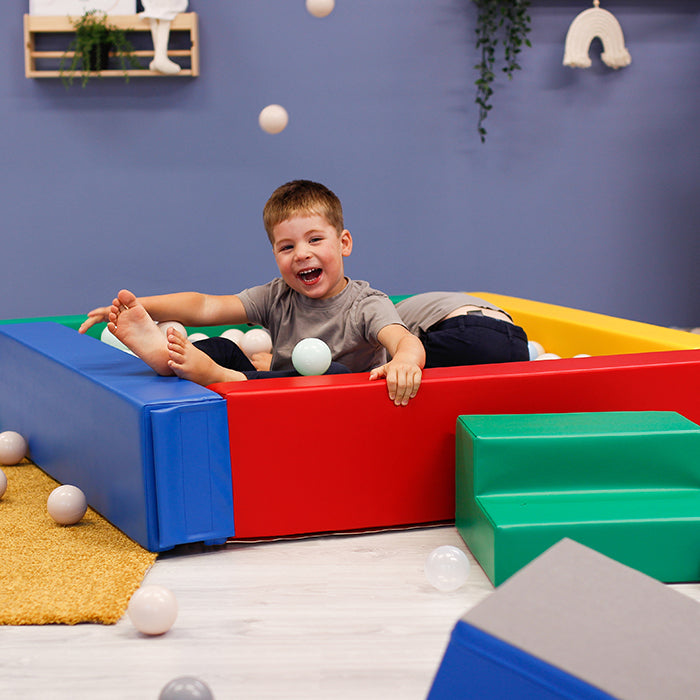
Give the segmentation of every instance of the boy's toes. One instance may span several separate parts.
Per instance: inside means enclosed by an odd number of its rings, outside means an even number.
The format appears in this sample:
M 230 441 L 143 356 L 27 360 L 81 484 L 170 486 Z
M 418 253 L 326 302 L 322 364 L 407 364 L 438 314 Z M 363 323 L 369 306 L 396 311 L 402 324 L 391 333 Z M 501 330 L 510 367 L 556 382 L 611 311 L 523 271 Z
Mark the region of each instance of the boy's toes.
M 136 300 L 136 296 L 130 291 L 123 288 L 118 294 L 118 302 L 126 308 L 128 309 Z

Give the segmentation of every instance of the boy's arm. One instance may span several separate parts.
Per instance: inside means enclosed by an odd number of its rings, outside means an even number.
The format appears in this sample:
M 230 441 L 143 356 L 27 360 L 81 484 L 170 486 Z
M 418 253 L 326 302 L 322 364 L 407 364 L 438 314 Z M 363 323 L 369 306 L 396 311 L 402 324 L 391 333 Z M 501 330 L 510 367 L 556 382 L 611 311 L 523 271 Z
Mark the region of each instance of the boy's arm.
M 377 336 L 380 343 L 386 348 L 392 359 L 386 364 L 376 368 L 370 372 L 370 380 L 374 380 L 384 377 L 386 378 L 389 397 L 398 406 L 405 406 L 417 394 L 421 380 L 422 369 L 425 363 L 425 352 L 421 341 L 404 327 L 397 324 L 391 324 L 381 329 Z
M 187 326 L 232 325 L 248 322 L 244 306 L 237 295 L 209 295 L 192 292 L 177 293 L 137 298 L 154 321 L 176 320 Z M 109 321 L 110 306 L 95 308 L 87 313 L 87 318 L 79 328 L 79 332 L 84 333 L 96 323 Z

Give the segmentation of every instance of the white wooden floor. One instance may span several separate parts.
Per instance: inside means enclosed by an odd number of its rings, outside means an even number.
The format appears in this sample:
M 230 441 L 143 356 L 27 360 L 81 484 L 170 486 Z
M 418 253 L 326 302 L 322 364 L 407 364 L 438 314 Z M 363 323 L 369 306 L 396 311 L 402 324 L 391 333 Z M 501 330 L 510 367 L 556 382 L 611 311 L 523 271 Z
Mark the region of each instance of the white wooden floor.
M 195 675 L 209 684 L 217 700 L 314 699 L 333 700 L 408 700 L 425 698 L 455 622 L 468 609 L 494 590 L 452 526 L 403 531 L 248 544 L 238 543 L 215 549 L 189 547 L 161 556 L 144 581 L 168 586 L 178 598 L 180 612 L 174 627 L 162 637 L 141 636 L 125 617 L 115 626 L 94 625 L 29 627 L 0 627 L 0 697 L 38 700 L 100 698 L 156 700 L 163 685 L 179 675 Z M 457 592 L 443 593 L 429 586 L 423 572 L 424 560 L 435 547 L 452 543 L 468 553 L 473 564 L 469 582 Z M 700 601 L 700 585 L 673 586 Z

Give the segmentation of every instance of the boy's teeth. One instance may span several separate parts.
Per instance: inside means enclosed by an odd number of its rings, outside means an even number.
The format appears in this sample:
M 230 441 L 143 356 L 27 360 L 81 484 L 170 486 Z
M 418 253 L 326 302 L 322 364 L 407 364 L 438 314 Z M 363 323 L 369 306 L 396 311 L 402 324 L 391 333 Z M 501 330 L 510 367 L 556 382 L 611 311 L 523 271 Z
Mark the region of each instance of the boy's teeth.
M 304 271 L 299 273 L 299 276 L 305 279 L 318 276 L 320 273 L 320 269 L 316 268 L 315 269 L 309 270 Z

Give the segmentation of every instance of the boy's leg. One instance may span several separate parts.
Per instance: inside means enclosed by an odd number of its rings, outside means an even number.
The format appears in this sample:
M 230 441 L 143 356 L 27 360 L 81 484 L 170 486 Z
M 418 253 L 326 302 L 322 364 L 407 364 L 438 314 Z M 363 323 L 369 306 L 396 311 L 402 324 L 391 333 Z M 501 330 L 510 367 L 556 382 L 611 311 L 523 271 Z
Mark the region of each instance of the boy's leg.
M 425 368 L 524 361 L 529 359 L 527 337 L 523 329 L 513 324 L 486 316 L 468 314 L 454 317 L 438 323 L 421 336 L 426 352 Z
M 258 370 L 243 352 L 236 343 L 225 338 L 216 337 L 194 342 L 194 347 L 205 353 L 219 365 L 243 373 L 247 379 L 255 379 L 300 376 L 295 370 Z M 349 369 L 340 363 L 332 362 L 325 374 L 335 374 L 350 373 Z
M 251 371 L 256 371 L 255 367 L 237 344 L 227 338 L 215 337 L 193 342 L 193 345 L 206 354 L 220 366 L 242 372 Z
M 294 377 L 303 376 L 293 369 L 291 370 L 263 371 L 264 370 L 254 371 L 245 371 L 244 373 L 248 379 L 260 379 L 286 377 Z M 328 375 L 333 374 L 346 374 L 351 372 L 346 366 L 336 362 L 332 362 L 328 369 L 324 374 Z
M 146 310 L 137 300 L 134 294 L 128 290 L 121 290 L 113 302 L 110 310 L 108 328 L 117 338 L 141 359 L 160 375 L 167 376 L 174 374 L 168 364 L 168 351 L 166 339 Z
M 216 383 L 227 382 L 244 381 L 248 378 L 240 371 L 224 364 L 227 359 L 217 346 L 229 343 L 235 346 L 231 341 L 218 338 L 209 340 L 220 341 L 222 343 L 209 343 L 213 350 L 214 357 L 202 350 L 173 328 L 168 328 L 167 345 L 169 358 L 168 365 L 172 372 L 181 378 L 189 380 L 204 386 Z M 252 367 L 245 357 L 248 366 Z M 228 365 L 235 364 L 229 361 Z M 204 343 L 208 341 L 200 341 Z

